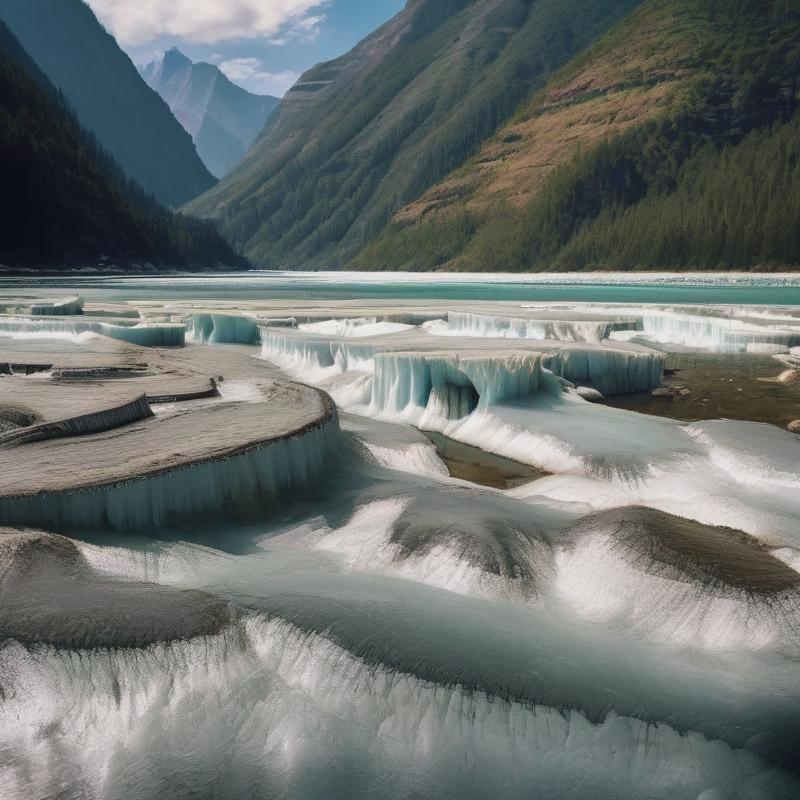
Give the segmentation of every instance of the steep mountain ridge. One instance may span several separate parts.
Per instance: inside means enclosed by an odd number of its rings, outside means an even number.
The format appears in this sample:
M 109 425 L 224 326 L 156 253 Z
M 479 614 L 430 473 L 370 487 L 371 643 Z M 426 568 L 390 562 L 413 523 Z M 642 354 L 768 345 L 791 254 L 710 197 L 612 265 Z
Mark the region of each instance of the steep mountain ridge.
M 179 206 L 211 187 L 216 182 L 198 156 L 191 138 L 175 119 L 164 101 L 148 87 L 129 58 L 100 24 L 89 7 L 81 0 L 0 0 L 0 19 L 5 22 L 37 65 L 64 94 L 84 128 L 91 132 L 131 178 L 165 205 Z
M 467 162 L 398 213 L 383 233 L 352 262 L 360 268 L 502 270 L 616 268 L 762 268 L 799 265 L 800 182 L 796 113 L 800 83 L 800 3 L 741 0 L 723 6 L 710 0 L 649 0 L 567 66 Z
M 460 164 L 515 111 L 519 103 L 547 81 L 552 73 L 636 5 L 636 0 L 485 0 L 414 0 L 397 16 L 340 59 L 309 70 L 290 93 L 245 160 L 216 187 L 187 207 L 191 212 L 218 218 L 224 231 L 257 263 L 267 266 L 342 266 L 378 234 L 398 210 L 418 196 Z
M 268 118 L 281 101 L 276 97 L 255 95 L 231 82 L 217 66 L 207 63 L 194 63 L 174 47 L 165 53 L 162 59 L 153 62 L 142 70 L 142 76 L 150 87 L 159 93 L 183 127 L 193 138 L 199 155 L 209 170 L 218 177 L 223 177 L 240 161 L 262 130 Z
M 0 20 L 0 161 L 8 190 L 2 193 L 0 204 L 0 263 L 16 268 L 100 267 L 105 269 L 152 266 L 195 268 L 245 266 L 208 222 L 189 219 L 165 209 L 124 176 L 120 169 L 89 133 L 84 132 L 62 96 L 37 67 L 8 28 Z

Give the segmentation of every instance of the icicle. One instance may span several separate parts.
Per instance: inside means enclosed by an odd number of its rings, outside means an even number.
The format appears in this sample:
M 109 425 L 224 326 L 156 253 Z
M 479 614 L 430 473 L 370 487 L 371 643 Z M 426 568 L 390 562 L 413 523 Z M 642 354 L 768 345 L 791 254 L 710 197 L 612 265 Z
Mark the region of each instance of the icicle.
M 327 457 L 334 451 L 339 440 L 339 421 L 334 417 L 322 426 L 301 435 L 277 441 L 228 458 L 201 463 L 125 482 L 81 491 L 0 498 L 0 521 L 9 524 L 110 527 L 117 529 L 140 529 L 164 526 L 173 515 L 192 514 L 220 510 L 231 504 L 261 503 L 276 498 L 322 474 Z
M 129 325 L 115 325 L 98 321 L 79 319 L 34 319 L 22 317 L 0 318 L 0 337 L 5 336 L 20 340 L 35 339 L 66 339 L 79 342 L 88 335 L 101 335 L 145 347 L 179 347 L 184 345 L 186 328 L 183 324 L 161 323 Z
M 221 344 L 225 343 L 253 345 L 259 344 L 261 340 L 259 328 L 255 320 L 251 318 L 233 315 L 200 313 L 194 315 L 187 320 L 188 331 L 187 336 L 190 341 L 205 344 Z
M 448 315 L 448 334 L 492 338 L 513 338 L 535 340 L 550 340 L 575 342 L 598 343 L 609 338 L 612 332 L 634 330 L 637 324 L 635 319 L 628 318 L 615 320 L 569 320 L 505 317 L 463 312 L 450 311 Z M 445 332 L 431 327 L 431 333 L 441 333 Z

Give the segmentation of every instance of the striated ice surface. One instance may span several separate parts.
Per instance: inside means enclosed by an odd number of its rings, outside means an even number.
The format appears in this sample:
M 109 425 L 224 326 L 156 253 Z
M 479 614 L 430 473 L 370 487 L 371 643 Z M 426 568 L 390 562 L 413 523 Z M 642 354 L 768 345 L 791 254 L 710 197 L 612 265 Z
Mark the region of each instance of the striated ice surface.
M 628 330 L 616 331 L 610 334 L 611 339 L 627 340 L 638 335 L 660 343 L 707 349 L 719 352 L 741 352 L 764 353 L 786 352 L 789 348 L 800 343 L 800 316 L 787 316 L 783 317 L 764 314 L 751 314 L 748 310 L 735 309 L 733 313 L 725 313 L 713 308 L 693 308 L 688 311 L 677 308 L 644 307 L 629 310 L 638 319 L 637 328 L 638 334 Z M 619 308 L 609 308 L 605 313 L 618 314 Z
M 783 800 L 796 796 L 798 781 L 755 755 L 699 735 L 613 713 L 593 722 L 578 710 L 553 708 L 544 703 L 507 702 L 456 686 L 443 687 L 417 677 L 364 663 L 330 640 L 283 621 L 254 618 L 228 635 L 153 648 L 139 653 L 124 650 L 69 654 L 10 645 L 0 654 L 4 672 L 24 679 L 3 705 L 6 715 L 25 713 L 13 739 L 3 738 L 5 792 L 18 798 L 39 790 L 63 796 L 173 796 L 177 769 L 183 796 L 316 798 L 345 797 L 522 797 L 542 795 L 550 798 L 647 797 L 659 800 L 694 800 L 704 792 L 755 800 L 767 797 Z M 35 710 L 28 707 L 26 695 L 38 698 Z
M 32 339 L 64 339 L 75 342 L 80 342 L 84 336 L 101 335 L 145 347 L 178 347 L 184 345 L 186 330 L 183 325 L 167 323 L 150 323 L 131 325 L 117 325 L 80 318 L 71 319 L 34 319 L 22 317 L 0 317 L 0 337 L 8 337 L 21 340 Z
M 337 447 L 339 432 L 338 423 L 335 419 L 301 436 L 283 439 L 221 460 L 212 460 L 116 484 L 75 492 L 56 492 L 0 498 L 0 522 L 5 524 L 48 525 L 59 527 L 100 526 L 122 529 L 158 528 L 168 523 L 172 517 L 220 512 L 232 505 L 244 508 L 266 502 L 271 498 L 289 493 L 321 475 L 327 455 Z
M 84 302 L 80 296 L 73 296 L 48 302 L 46 301 L 41 301 L 33 303 L 30 308 L 31 315 L 36 316 L 58 316 L 79 315 L 83 313 Z
M 592 342 L 597 343 L 610 338 L 613 332 L 620 331 L 636 330 L 636 319 L 622 318 L 612 321 L 597 319 L 537 319 L 535 313 L 533 317 L 493 316 L 485 314 L 450 311 L 448 315 L 448 326 L 432 326 L 428 330 L 439 335 L 470 336 L 493 338 L 514 338 L 540 340 L 553 340 L 575 342 Z
M 249 344 L 254 345 L 260 343 L 260 333 L 259 328 L 255 320 L 247 317 L 226 314 L 196 313 L 187 322 L 187 337 L 190 341 L 205 344 Z

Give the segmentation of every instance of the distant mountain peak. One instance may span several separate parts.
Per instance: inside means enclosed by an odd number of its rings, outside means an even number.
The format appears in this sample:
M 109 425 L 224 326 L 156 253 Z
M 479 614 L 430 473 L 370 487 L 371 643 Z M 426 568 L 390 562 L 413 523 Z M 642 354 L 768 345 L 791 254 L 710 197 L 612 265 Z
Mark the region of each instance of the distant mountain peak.
M 142 75 L 149 86 L 160 94 L 184 128 L 193 137 L 199 155 L 211 172 L 221 177 L 240 161 L 262 130 L 267 119 L 279 103 L 278 98 L 253 94 L 229 80 L 217 66 L 206 62 L 194 63 L 174 46 L 165 52 L 160 60 L 153 62 L 142 70 Z
M 165 205 L 178 206 L 212 186 L 215 181 L 199 157 L 192 142 L 161 99 L 146 84 L 130 59 L 82 0 L 0 0 L 0 16 L 37 65 L 64 94 L 81 122 L 111 154 L 127 174 Z

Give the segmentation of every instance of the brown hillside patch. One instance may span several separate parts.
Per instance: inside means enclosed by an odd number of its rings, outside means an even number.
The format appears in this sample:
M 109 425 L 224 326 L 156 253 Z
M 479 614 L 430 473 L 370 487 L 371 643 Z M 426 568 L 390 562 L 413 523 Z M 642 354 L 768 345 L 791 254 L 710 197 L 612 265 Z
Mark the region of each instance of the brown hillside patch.
M 471 161 L 397 213 L 395 220 L 406 223 L 414 222 L 431 213 L 468 209 L 479 213 L 502 202 L 521 207 L 533 198 L 551 171 L 581 150 L 666 113 L 680 101 L 682 92 L 697 70 L 696 54 L 700 37 L 696 19 L 680 11 L 679 3 L 659 8 L 652 2 L 571 64 L 491 139 Z

